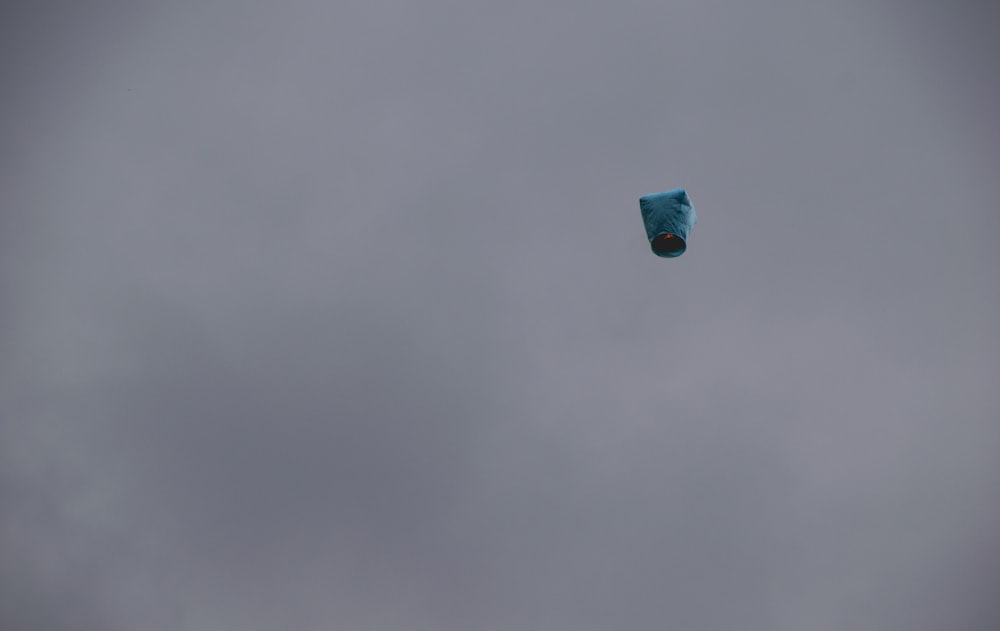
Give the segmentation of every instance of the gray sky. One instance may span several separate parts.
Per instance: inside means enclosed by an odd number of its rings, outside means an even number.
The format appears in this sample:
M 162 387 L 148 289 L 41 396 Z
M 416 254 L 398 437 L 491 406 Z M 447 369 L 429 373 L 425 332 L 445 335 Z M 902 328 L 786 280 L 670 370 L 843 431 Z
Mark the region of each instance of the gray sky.
M 75 2 L 35 1 L 0 4 L 0 628 L 5 631 L 268 630 L 598 631 L 607 629 L 969 631 L 1000 627 L 1000 297 L 998 17 L 988 3 L 767 1 L 465 2 L 454 0 Z M 648 252 L 637 197 L 678 186 L 686 187 L 700 215 L 683 258 L 663 261 Z

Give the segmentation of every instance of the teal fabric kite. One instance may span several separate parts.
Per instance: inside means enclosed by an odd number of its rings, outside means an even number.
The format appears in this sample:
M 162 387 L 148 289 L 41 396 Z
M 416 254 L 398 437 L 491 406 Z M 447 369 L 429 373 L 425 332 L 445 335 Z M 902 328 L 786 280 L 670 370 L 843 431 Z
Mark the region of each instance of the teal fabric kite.
M 684 189 L 679 188 L 668 191 L 642 196 L 639 201 L 645 228 L 653 253 L 664 258 L 678 257 L 685 252 L 689 234 L 696 221 L 696 213 Z

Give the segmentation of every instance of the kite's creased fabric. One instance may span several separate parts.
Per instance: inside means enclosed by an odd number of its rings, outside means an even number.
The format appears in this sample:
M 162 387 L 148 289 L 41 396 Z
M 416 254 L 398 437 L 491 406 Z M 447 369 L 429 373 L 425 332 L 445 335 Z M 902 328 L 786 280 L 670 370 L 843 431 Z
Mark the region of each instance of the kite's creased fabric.
M 640 207 L 647 235 L 654 253 L 662 257 L 670 258 L 680 256 L 686 249 L 689 234 L 696 221 L 696 212 L 684 189 L 680 188 L 668 191 L 646 195 L 640 198 Z

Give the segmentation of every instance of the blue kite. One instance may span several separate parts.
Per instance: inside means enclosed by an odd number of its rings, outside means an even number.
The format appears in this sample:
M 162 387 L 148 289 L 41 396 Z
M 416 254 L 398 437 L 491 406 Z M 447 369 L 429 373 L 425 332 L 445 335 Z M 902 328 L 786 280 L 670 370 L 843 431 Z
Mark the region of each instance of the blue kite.
M 677 257 L 685 252 L 690 232 L 696 222 L 696 213 L 686 192 L 682 187 L 668 191 L 642 196 L 639 201 L 646 232 L 653 253 L 661 257 L 670 258 Z

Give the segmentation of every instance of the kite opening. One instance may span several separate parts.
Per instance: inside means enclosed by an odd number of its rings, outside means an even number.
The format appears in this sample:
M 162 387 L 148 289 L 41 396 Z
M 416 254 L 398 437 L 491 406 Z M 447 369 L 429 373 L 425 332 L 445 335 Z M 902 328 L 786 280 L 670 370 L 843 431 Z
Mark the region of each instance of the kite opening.
M 686 248 L 686 242 L 680 237 L 673 234 L 666 233 L 658 235 L 652 240 L 651 245 L 654 253 L 663 256 L 676 256 L 682 253 Z

